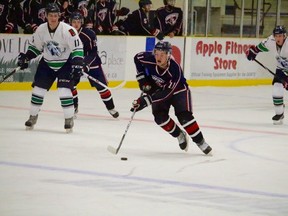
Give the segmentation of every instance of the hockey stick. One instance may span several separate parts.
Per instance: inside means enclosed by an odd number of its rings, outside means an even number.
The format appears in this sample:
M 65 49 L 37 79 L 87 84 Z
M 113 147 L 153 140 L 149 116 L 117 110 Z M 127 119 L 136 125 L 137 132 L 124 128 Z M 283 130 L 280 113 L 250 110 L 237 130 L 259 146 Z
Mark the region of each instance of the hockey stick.
M 11 76 L 19 70 L 20 70 L 20 67 L 18 67 L 16 68 L 8 74 L 5 76 L 4 77 L 1 81 L 0 84 L 2 83 Z
M 285 85 L 286 87 L 288 84 L 288 82 L 287 82 L 279 77 L 278 75 L 277 77 L 277 74 L 273 72 L 268 68 L 265 66 L 260 62 L 256 59 L 253 60 L 256 62 L 265 69 L 271 74 L 280 80 L 281 82 L 284 86 L 286 89 Z
M 126 135 L 131 124 L 136 112 L 136 110 L 135 108 L 128 123 L 124 133 L 119 144 L 117 148 L 111 147 L 113 146 L 109 146 L 108 145 L 107 150 L 113 154 L 115 154 L 116 155 L 119 151 L 122 145 L 124 139 Z M 140 98 L 143 94 L 143 91 L 140 96 Z
M 82 71 L 83 76 L 87 78 L 100 85 L 106 89 L 109 89 L 109 87 L 97 79 Z

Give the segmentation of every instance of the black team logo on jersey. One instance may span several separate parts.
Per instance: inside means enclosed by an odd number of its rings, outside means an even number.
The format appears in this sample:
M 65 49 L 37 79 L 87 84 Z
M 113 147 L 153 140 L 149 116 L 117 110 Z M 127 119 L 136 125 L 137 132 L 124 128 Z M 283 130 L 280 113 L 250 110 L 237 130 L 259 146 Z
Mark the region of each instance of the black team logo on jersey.
M 69 29 L 69 34 L 70 32 L 71 36 L 75 36 L 76 34 L 74 30 L 73 29 Z

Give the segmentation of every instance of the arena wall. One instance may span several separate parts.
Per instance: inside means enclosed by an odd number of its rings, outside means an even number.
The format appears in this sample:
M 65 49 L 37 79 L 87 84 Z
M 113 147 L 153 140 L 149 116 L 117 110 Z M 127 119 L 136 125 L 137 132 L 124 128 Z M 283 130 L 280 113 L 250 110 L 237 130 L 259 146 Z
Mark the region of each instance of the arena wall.
M 250 62 L 246 59 L 245 52 L 250 44 L 257 44 L 263 39 L 239 38 L 214 38 L 177 37 L 166 39 L 173 45 L 173 56 L 183 67 L 185 76 L 190 86 L 234 86 L 263 85 L 271 83 L 272 77 L 273 76 L 255 62 Z M 98 36 L 98 50 L 103 64 L 103 68 L 109 81 L 109 86 L 113 88 L 118 88 L 122 87 L 129 88 L 135 88 L 138 86 L 135 77 L 136 72 L 133 60 L 135 54 L 142 51 L 151 51 L 157 42 L 156 38 L 137 36 Z M 0 74 L 1 78 L 16 67 L 18 52 L 26 52 L 31 35 L 13 34 L 0 34 Z M 0 90 L 30 90 L 37 65 L 39 59 L 31 61 L 29 68 L 18 72 L 0 85 Z M 275 58 L 268 53 L 260 53 L 257 58 L 261 62 L 273 71 L 274 71 L 276 63 Z M 87 79 L 83 78 L 78 87 L 80 89 L 91 89 Z

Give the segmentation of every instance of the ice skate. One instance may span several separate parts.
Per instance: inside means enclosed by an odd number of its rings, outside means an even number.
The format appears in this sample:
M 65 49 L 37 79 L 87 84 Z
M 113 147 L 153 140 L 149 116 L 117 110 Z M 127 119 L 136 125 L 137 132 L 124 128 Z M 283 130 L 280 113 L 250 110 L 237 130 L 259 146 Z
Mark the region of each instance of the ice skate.
M 71 133 L 73 131 L 74 121 L 72 116 L 71 118 L 69 118 L 65 119 L 65 123 L 64 128 L 65 129 L 67 133 Z
M 207 154 L 212 155 L 212 148 L 208 145 L 204 139 L 203 139 L 201 143 L 196 143 L 197 145 L 201 150 L 204 154 L 209 155 Z
M 276 115 L 272 117 L 273 123 L 275 125 L 282 125 L 283 124 L 284 114 L 284 113 L 277 115 L 276 113 Z
M 118 118 L 119 116 L 119 112 L 114 109 L 110 109 L 109 111 L 108 109 L 109 113 L 113 116 L 111 117 Z
M 38 117 L 38 115 L 34 116 L 30 115 L 28 120 L 25 122 L 26 130 L 32 130 L 33 129 L 35 124 L 36 124 Z
M 189 140 L 186 133 L 185 132 L 181 130 L 179 136 L 177 137 L 179 144 L 180 149 L 186 151 L 187 153 L 189 145 L 188 141 L 189 143 L 188 139 Z

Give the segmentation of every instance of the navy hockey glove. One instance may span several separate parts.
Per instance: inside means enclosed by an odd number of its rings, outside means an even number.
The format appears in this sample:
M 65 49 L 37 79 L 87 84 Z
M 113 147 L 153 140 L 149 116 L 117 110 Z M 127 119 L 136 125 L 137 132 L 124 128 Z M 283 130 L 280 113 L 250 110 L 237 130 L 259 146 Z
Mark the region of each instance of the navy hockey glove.
M 151 82 L 148 82 L 143 72 L 139 72 L 136 76 L 136 78 L 139 84 L 139 88 L 145 93 L 149 93 L 152 88 L 151 84 L 149 83 Z
M 146 95 L 139 97 L 138 99 L 133 101 L 132 106 L 133 107 L 129 110 L 132 112 L 135 112 L 133 111 L 137 112 L 143 109 L 148 106 L 152 103 L 150 96 Z
M 83 74 L 83 72 L 88 73 L 90 69 L 88 65 L 81 61 L 77 62 L 76 61 L 73 65 L 72 63 L 72 69 L 71 78 L 74 79 L 79 79 Z
M 248 51 L 247 49 L 246 55 L 248 60 L 250 61 L 255 60 L 255 59 L 257 55 L 260 51 L 258 48 L 253 45 L 253 46 L 250 47 Z
M 22 70 L 28 68 L 28 63 L 29 61 L 26 55 L 27 54 L 21 53 L 18 55 L 18 59 L 17 64 L 20 68 Z

